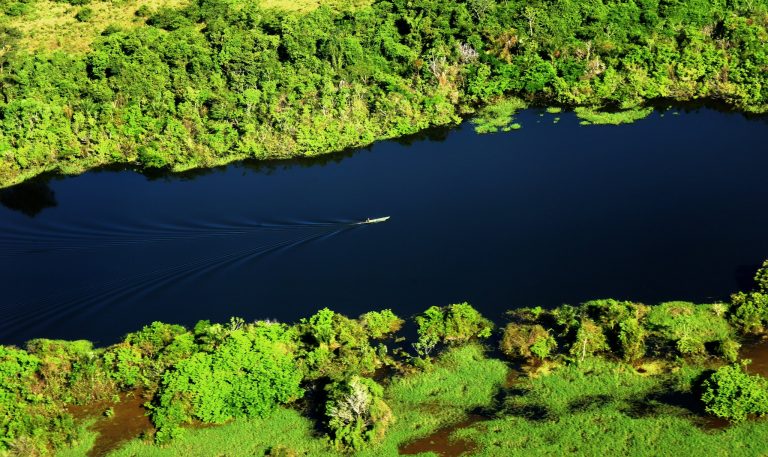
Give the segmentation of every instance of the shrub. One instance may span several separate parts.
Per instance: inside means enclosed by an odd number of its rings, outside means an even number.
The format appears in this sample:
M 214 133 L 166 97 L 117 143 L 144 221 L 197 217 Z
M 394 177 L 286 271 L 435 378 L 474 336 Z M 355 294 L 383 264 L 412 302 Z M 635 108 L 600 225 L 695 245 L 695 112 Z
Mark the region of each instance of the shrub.
M 731 306 L 729 310 L 729 319 L 735 325 L 744 333 L 761 333 L 765 331 L 768 320 L 768 293 L 754 292 L 739 292 L 731 296 Z
M 158 442 L 165 442 L 180 432 L 180 425 L 193 419 L 197 419 L 205 423 L 221 423 L 236 417 L 261 417 L 266 415 L 278 405 L 292 401 L 303 394 L 300 388 L 301 374 L 292 355 L 283 344 L 288 335 L 283 325 L 263 323 L 232 331 L 223 343 L 210 353 L 199 352 L 187 359 L 181 361 L 164 375 L 157 397 L 157 403 L 152 406 L 152 418 L 158 429 L 156 436 Z
M 138 17 L 147 17 L 151 16 L 152 12 L 150 7 L 146 4 L 141 6 L 136 10 L 135 15 Z
M 539 324 L 531 325 L 509 323 L 505 328 L 500 347 L 504 354 L 514 359 L 529 359 L 533 358 L 544 359 L 550 357 L 557 348 L 557 343 L 552 335 Z
M 378 339 L 382 339 L 391 334 L 395 333 L 401 329 L 404 321 L 397 316 L 389 309 L 378 312 L 373 311 L 363 314 L 359 319 L 368 331 L 371 337 Z
M 83 340 L 71 341 L 40 339 L 34 339 L 27 343 L 27 351 L 39 359 L 40 363 L 38 370 L 38 375 L 44 384 L 45 395 L 67 403 L 76 403 L 81 404 L 90 401 L 103 398 L 114 393 L 114 385 L 105 373 L 98 353 L 93 347 L 91 342 Z
M 640 359 L 646 354 L 645 341 L 647 332 L 637 319 L 631 318 L 627 318 L 618 324 L 619 329 L 618 338 L 619 348 L 622 356 L 625 361 L 630 362 Z
M 768 294 L 768 260 L 765 260 L 761 268 L 757 272 L 754 278 L 757 285 L 759 291 L 765 294 Z
M 598 353 L 608 351 L 610 348 L 602 328 L 589 319 L 585 318 L 581 320 L 580 325 L 576 333 L 576 337 L 570 349 L 570 355 L 582 361 L 588 356 L 592 356 Z
M 726 341 L 733 340 L 733 331 L 727 320 L 719 310 L 720 305 L 696 305 L 692 303 L 675 301 L 664 303 L 652 307 L 646 319 L 646 326 L 653 336 L 662 340 L 670 347 L 674 347 L 681 356 L 702 357 L 707 355 L 707 346 L 716 347 Z
M 328 399 L 325 411 L 334 444 L 339 448 L 346 449 L 359 450 L 369 443 L 380 441 L 394 418 L 389 407 L 383 400 L 383 388 L 372 380 L 359 377 L 353 377 L 349 380 L 329 384 L 326 389 L 328 393 Z
M 703 384 L 703 390 L 702 398 L 707 412 L 734 422 L 743 422 L 748 415 L 755 414 L 761 416 L 768 414 L 768 381 L 759 376 L 746 374 L 741 365 L 735 364 L 722 367 L 712 374 Z
M 10 347 L 0 346 L 0 409 L 0 455 L 5 455 L 4 450 L 15 449 L 17 455 L 39 455 L 45 453 L 49 446 L 55 447 L 70 443 L 76 438 L 77 430 L 70 415 L 65 412 L 61 403 L 56 403 L 57 397 L 40 393 L 40 388 L 45 386 L 39 377 L 40 359 L 26 351 Z
M 128 334 L 123 341 L 107 349 L 104 353 L 103 358 L 107 373 L 121 388 L 128 389 L 140 386 L 154 388 L 160 381 L 162 373 L 168 368 L 180 361 L 189 357 L 197 351 L 198 347 L 195 343 L 194 336 L 182 326 L 154 322 L 138 331 Z
M 455 343 L 463 343 L 475 338 L 486 338 L 490 336 L 494 325 L 470 305 L 465 302 L 458 304 L 453 304 L 442 308 L 433 306 L 426 310 L 423 314 L 416 317 L 416 322 L 418 326 L 418 333 L 420 337 L 428 335 L 446 344 Z
M 377 368 L 388 361 L 386 345 L 380 344 L 375 348 L 371 344 L 370 336 L 374 336 L 364 324 L 364 319 L 358 320 L 351 319 L 325 308 L 308 319 L 303 319 L 294 328 L 300 343 L 298 362 L 307 378 L 312 379 L 327 377 L 338 380 L 365 373 L 371 373 Z M 367 316 L 369 324 L 383 326 L 377 330 L 384 331 L 384 324 L 386 320 L 389 326 L 394 326 L 396 322 L 385 315 L 375 313 Z
M 93 16 L 93 10 L 89 7 L 83 7 L 76 13 L 75 18 L 77 21 L 82 22 L 86 22 L 90 20 Z

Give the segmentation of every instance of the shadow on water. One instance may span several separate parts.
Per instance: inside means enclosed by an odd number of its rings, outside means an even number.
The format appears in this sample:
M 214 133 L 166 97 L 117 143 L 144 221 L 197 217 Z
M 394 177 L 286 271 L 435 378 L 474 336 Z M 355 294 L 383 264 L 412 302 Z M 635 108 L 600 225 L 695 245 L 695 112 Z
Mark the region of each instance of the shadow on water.
M 51 189 L 46 180 L 33 180 L 4 189 L 0 189 L 0 204 L 11 210 L 20 212 L 31 218 L 36 216 L 45 209 L 55 207 L 58 205 L 54 191 Z
M 132 172 L 142 175 L 149 181 L 173 182 L 180 181 L 191 181 L 201 177 L 224 171 L 230 168 L 246 170 L 255 174 L 271 175 L 276 172 L 296 168 L 322 167 L 337 164 L 362 152 L 371 152 L 373 145 L 357 147 L 311 157 L 294 157 L 279 159 L 246 159 L 219 166 L 198 168 L 177 172 L 166 169 L 150 169 L 138 167 L 131 164 L 116 164 L 101 166 L 88 170 L 88 174 Z M 20 212 L 30 217 L 35 217 L 45 209 L 56 207 L 58 203 L 50 186 L 51 181 L 68 178 L 56 172 L 45 172 L 28 181 L 0 190 L 0 204 L 11 210 Z M 457 125 L 449 125 L 429 128 L 413 134 L 389 140 L 384 140 L 407 146 L 411 146 L 423 141 L 436 142 L 444 142 Z

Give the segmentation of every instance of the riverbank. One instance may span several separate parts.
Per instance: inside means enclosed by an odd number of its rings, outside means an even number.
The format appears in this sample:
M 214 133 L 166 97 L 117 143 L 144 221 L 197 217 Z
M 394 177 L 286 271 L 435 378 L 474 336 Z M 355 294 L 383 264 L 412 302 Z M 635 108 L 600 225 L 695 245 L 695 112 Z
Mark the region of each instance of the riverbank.
M 768 15 L 764 3 L 748 8 L 683 3 L 672 8 L 657 5 L 581 4 L 577 2 L 532 6 L 522 2 L 473 1 L 464 3 L 445 1 L 408 5 L 384 0 L 364 6 L 353 2 L 299 12 L 219 1 L 144 8 L 131 26 L 98 22 L 102 34 L 81 52 L 32 47 L 19 24 L 31 8 L 16 6 L 3 31 L 4 42 L 0 137 L 0 186 L 8 186 L 44 172 L 71 174 L 110 164 L 123 164 L 145 169 L 191 170 L 246 159 L 273 159 L 314 156 L 413 133 L 432 126 L 452 124 L 478 108 L 512 95 L 528 103 L 581 108 L 590 120 L 618 123 L 644 115 L 644 105 L 660 99 L 683 101 L 711 99 L 745 112 L 765 112 L 768 106 L 766 59 L 762 44 Z M 76 5 L 65 16 L 90 7 Z M 611 111 L 609 118 L 596 112 Z
M 117 451 L 116 455 L 167 455 L 186 448 L 190 454 L 236 449 L 235 454 L 310 455 L 353 452 L 357 455 L 395 455 L 420 439 L 475 414 L 486 418 L 449 432 L 448 436 L 465 440 L 467 448 L 482 455 L 513 452 L 596 451 L 610 445 L 649 456 L 675 448 L 739 448 L 747 455 L 760 454 L 768 426 L 754 417 L 768 415 L 768 380 L 750 373 L 742 354 L 764 356 L 765 342 L 741 351 L 742 343 L 764 334 L 768 325 L 768 261 L 755 275 L 756 290 L 733 294 L 730 303 L 699 304 L 672 302 L 651 306 L 626 301 L 600 300 L 552 309 L 528 308 L 511 311 L 503 332 L 494 332 L 494 324 L 466 303 L 430 308 L 413 318 L 417 336 L 412 342 L 396 336 L 406 322 L 390 311 L 368 312 L 353 320 L 326 308 L 292 326 L 269 321 L 249 323 L 235 317 L 227 324 L 198 323 L 193 330 L 157 322 L 127 336 L 121 343 L 97 350 L 88 341 L 31 340 L 24 349 L 0 345 L 0 366 L 8 382 L 0 386 L 5 417 L 1 442 L 8 455 L 48 454 L 56 448 L 64 455 L 111 450 L 128 437 L 118 431 L 142 429 L 144 438 Z M 105 416 L 95 422 L 105 441 L 85 429 L 94 413 Z M 152 428 L 137 413 L 143 400 Z M 500 352 L 488 351 L 495 339 Z M 138 427 L 118 427 L 120 420 Z M 607 433 L 612 440 L 597 439 Z M 258 426 L 268 420 L 272 427 Z

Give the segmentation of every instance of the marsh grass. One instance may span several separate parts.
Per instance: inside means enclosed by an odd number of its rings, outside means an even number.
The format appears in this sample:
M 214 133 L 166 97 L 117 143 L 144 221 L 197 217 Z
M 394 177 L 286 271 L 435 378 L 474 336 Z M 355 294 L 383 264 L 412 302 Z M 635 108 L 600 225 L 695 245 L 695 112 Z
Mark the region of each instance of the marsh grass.
M 456 432 L 455 437 L 475 441 L 479 446 L 476 455 L 493 456 L 580 454 L 585 455 L 699 455 L 706 449 L 706 455 L 736 455 L 753 456 L 764 455 L 764 444 L 768 438 L 768 421 L 756 421 L 723 429 L 708 428 L 700 416 L 691 389 L 702 370 L 688 366 L 682 366 L 665 375 L 641 375 L 629 365 L 601 360 L 591 360 L 579 365 L 563 366 L 546 375 L 531 378 L 520 384 L 521 389 L 507 398 L 498 419 L 482 422 Z

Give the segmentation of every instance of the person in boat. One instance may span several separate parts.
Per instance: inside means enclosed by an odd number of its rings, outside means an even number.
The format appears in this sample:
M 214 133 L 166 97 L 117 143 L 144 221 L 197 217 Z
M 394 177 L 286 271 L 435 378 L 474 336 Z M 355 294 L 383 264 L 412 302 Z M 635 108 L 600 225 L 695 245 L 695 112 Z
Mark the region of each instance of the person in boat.
M 371 221 L 371 220 L 370 218 L 366 218 L 365 222 L 368 223 L 372 222 Z

